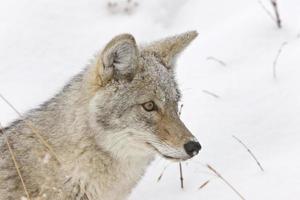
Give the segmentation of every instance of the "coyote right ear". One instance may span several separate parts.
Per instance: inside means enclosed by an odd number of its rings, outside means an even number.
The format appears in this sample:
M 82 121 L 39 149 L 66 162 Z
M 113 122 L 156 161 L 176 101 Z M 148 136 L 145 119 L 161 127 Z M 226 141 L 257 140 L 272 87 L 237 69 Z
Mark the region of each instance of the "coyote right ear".
M 177 56 L 197 37 L 198 33 L 195 31 L 189 31 L 184 33 L 170 37 L 157 41 L 145 48 L 149 51 L 153 51 L 157 53 L 161 58 L 164 65 L 168 68 L 172 68 L 172 66 L 173 66 Z
M 105 85 L 107 82 L 113 79 L 116 80 L 128 80 L 128 81 L 132 80 L 135 74 L 138 63 L 138 49 L 135 40 L 133 36 L 129 34 L 121 34 L 112 39 L 106 46 L 102 52 L 97 58 L 96 66 L 96 70 L 98 82 L 101 86 Z

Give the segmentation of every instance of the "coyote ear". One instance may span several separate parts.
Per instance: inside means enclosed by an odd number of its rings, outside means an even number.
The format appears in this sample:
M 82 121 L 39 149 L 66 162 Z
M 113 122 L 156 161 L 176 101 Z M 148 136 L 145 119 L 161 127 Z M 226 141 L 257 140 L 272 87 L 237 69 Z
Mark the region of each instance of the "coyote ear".
M 181 34 L 166 38 L 159 41 L 155 42 L 146 48 L 146 50 L 154 51 L 156 53 L 160 56 L 162 60 L 164 65 L 168 68 L 172 67 L 175 61 L 178 54 L 180 53 L 197 37 L 198 33 L 195 31 L 190 31 Z
M 134 77 L 135 73 L 138 63 L 138 49 L 135 40 L 133 36 L 129 34 L 122 34 L 117 36 L 110 41 L 106 46 L 100 55 L 101 63 L 100 69 L 98 71 L 102 84 L 112 79 L 119 80 L 123 79 L 130 80 Z

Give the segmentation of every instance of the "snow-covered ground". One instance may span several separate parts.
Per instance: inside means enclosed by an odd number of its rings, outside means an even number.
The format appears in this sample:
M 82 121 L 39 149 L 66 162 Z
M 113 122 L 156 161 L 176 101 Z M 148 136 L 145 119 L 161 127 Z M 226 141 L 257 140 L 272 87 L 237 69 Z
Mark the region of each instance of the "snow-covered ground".
M 184 96 L 182 119 L 203 145 L 203 149 L 199 156 L 183 164 L 184 182 L 184 190 L 180 189 L 178 164 L 159 159 L 152 164 L 144 178 L 132 194 L 130 200 L 174 199 L 207 200 L 228 200 L 241 199 L 206 167 L 207 162 L 214 167 L 248 200 L 298 200 L 300 196 L 300 41 L 300 0 L 279 1 L 280 14 L 283 21 L 283 28 L 279 30 L 257 0 L 151 0 L 136 0 L 138 5 L 130 15 L 121 12 L 122 8 L 114 10 L 107 8 L 108 0 L 41 0 L 37 1 L 27 0 L 0 0 L 0 93 L 22 112 L 33 108 L 53 95 L 74 75 L 84 67 L 95 52 L 101 48 L 114 35 L 125 32 L 134 34 L 138 42 L 148 42 L 168 35 L 196 29 L 200 35 L 178 60 L 178 80 Z M 0 122 L 6 124 L 18 117 L 7 105 L 0 101 Z M 244 147 L 231 136 L 238 136 L 255 154 L 266 171 L 261 171 Z M 277 62 L 277 79 L 273 79 L 273 63 L 280 47 L 284 42 L 288 42 L 283 48 Z M 262 0 L 263 4 L 273 13 L 269 0 Z M 167 167 L 163 176 L 158 183 L 157 179 L 166 165 Z M 207 57 L 212 57 L 223 61 L 227 66 L 223 65 Z M 208 179 L 209 183 L 202 189 L 197 189 Z M 206 91 L 216 94 L 219 98 L 213 96 Z

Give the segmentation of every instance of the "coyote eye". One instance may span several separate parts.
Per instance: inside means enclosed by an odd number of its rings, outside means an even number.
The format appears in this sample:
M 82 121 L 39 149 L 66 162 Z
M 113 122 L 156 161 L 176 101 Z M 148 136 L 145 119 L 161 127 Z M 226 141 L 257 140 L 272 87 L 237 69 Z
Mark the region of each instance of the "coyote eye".
M 157 110 L 157 108 L 154 102 L 152 101 L 148 101 L 150 102 L 147 102 L 143 104 L 142 105 L 145 110 L 149 112 L 156 110 Z

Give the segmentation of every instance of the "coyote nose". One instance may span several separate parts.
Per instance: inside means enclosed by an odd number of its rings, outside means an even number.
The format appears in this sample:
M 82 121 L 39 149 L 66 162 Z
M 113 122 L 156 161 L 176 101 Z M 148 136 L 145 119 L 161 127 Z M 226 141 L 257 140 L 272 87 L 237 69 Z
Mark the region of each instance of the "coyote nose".
M 184 148 L 187 154 L 192 157 L 198 154 L 198 153 L 201 149 L 201 146 L 199 142 L 191 141 L 187 142 L 189 143 L 184 144 Z

